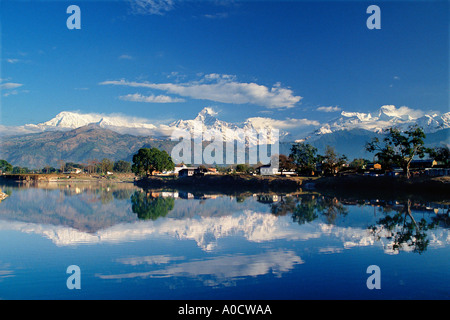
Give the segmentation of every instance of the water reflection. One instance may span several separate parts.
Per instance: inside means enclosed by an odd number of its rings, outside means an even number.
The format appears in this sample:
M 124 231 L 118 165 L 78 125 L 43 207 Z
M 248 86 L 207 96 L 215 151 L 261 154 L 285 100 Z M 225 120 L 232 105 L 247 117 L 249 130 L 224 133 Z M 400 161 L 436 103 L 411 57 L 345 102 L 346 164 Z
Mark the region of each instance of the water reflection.
M 442 230 L 448 235 L 449 221 L 449 207 L 447 202 L 428 202 L 410 200 L 393 201 L 354 199 L 345 199 L 317 193 L 305 193 L 301 191 L 289 194 L 258 194 L 246 193 L 234 195 L 195 193 L 177 190 L 144 190 L 127 183 L 95 184 L 91 183 L 55 184 L 48 183 L 35 187 L 0 186 L 2 190 L 10 196 L 0 204 L 0 230 L 10 228 L 24 232 L 41 234 L 59 245 L 74 245 L 84 243 L 116 243 L 168 236 L 178 239 L 194 240 L 199 247 L 208 252 L 215 250 L 218 240 L 231 237 L 241 237 L 252 242 L 272 241 L 276 239 L 293 240 L 303 240 L 334 236 L 340 238 L 343 248 L 355 246 L 381 244 L 385 253 L 396 253 L 400 251 L 425 252 L 431 243 L 449 243 Z M 440 231 L 442 240 L 437 240 L 436 233 L 429 232 Z M 362 214 L 354 213 L 359 208 L 363 209 Z M 374 215 L 368 215 L 373 208 Z
M 118 261 L 120 263 L 133 266 L 140 265 L 165 265 L 150 271 L 113 274 L 100 273 L 95 275 L 102 279 L 117 280 L 136 278 L 180 277 L 181 276 L 201 280 L 204 286 L 233 285 L 235 281 L 248 277 L 255 277 L 271 273 L 279 277 L 284 273 L 288 272 L 293 269 L 295 265 L 303 263 L 302 259 L 292 250 L 269 250 L 268 252 L 246 255 L 241 254 L 231 255 L 222 255 L 201 260 L 195 259 L 190 260 L 183 256 L 169 256 L 165 255 L 123 258 Z
M 171 197 L 155 196 L 154 197 L 152 192 L 137 191 L 131 196 L 132 210 L 141 219 L 145 220 L 149 219 L 154 220 L 167 215 L 174 207 L 175 200 Z
M 426 250 L 430 242 L 428 238 L 427 231 L 436 227 L 438 223 L 440 215 L 436 215 L 432 221 L 428 221 L 424 218 L 422 218 L 417 222 L 411 213 L 411 200 L 408 199 L 403 205 L 403 208 L 397 211 L 391 212 L 391 208 L 387 207 L 385 211 L 385 216 L 377 221 L 376 225 L 369 227 L 373 235 L 379 240 L 383 238 L 391 240 L 391 249 L 393 252 L 397 252 L 401 249 L 421 253 Z
M 407 274 L 414 278 L 434 277 L 431 287 L 438 287 L 441 293 L 449 291 L 439 279 L 448 276 L 448 253 L 450 241 L 449 224 L 449 202 L 428 202 L 409 199 L 395 201 L 378 199 L 345 198 L 299 190 L 293 193 L 246 193 L 231 195 L 193 192 L 182 190 L 145 190 L 128 183 L 105 184 L 58 183 L 35 186 L 0 186 L 9 195 L 0 205 L 0 297 L 32 297 L 42 294 L 42 290 L 34 288 L 24 277 L 44 279 L 47 292 L 60 291 L 61 284 L 59 271 L 74 263 L 90 271 L 85 273 L 83 295 L 97 290 L 99 296 L 109 292 L 113 298 L 122 298 L 126 292 L 133 292 L 137 298 L 170 299 L 180 292 L 179 298 L 214 298 L 218 292 L 227 292 L 221 298 L 232 298 L 263 294 L 263 298 L 297 297 L 312 298 L 306 294 L 317 294 L 320 285 L 327 292 L 336 291 L 327 297 L 342 298 L 342 285 L 356 292 L 364 288 L 367 263 L 383 265 L 384 270 L 401 265 L 398 274 Z M 386 284 L 399 281 L 384 272 L 382 277 Z M 364 278 L 355 282 L 358 273 Z M 333 281 L 340 281 L 333 290 Z M 408 294 L 415 290 L 405 289 Z M 383 294 L 389 290 L 385 285 Z M 398 255 L 389 261 L 392 254 Z

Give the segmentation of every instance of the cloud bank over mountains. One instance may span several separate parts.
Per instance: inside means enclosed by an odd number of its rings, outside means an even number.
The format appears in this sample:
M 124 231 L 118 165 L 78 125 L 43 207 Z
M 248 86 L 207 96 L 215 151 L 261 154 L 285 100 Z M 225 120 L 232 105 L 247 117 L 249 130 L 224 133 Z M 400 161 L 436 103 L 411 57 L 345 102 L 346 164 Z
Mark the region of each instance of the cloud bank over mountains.
M 276 83 L 270 88 L 266 86 L 255 83 L 238 82 L 235 76 L 230 75 L 212 74 L 208 74 L 203 76 L 200 80 L 181 83 L 159 83 L 128 81 L 123 79 L 119 80 L 105 81 L 98 83 L 101 85 L 109 85 L 151 89 L 163 91 L 169 94 L 175 94 L 182 97 L 223 103 L 236 104 L 252 104 L 270 108 L 293 108 L 303 97 L 294 95 L 292 90 L 287 88 L 283 88 L 280 83 Z M 185 99 L 179 98 L 170 98 L 175 102 L 181 102 Z M 154 102 L 152 101 L 141 101 L 139 102 Z M 141 96 L 137 92 L 135 96 Z

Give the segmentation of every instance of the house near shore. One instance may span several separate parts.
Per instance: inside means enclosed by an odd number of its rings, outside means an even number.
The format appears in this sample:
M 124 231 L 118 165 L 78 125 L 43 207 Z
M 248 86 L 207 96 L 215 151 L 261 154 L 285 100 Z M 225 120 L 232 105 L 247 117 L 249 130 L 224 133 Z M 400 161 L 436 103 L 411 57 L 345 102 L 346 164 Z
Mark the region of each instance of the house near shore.
M 196 167 L 187 167 L 182 169 L 178 172 L 178 176 L 181 177 L 188 177 L 196 175 L 200 174 L 199 173 L 199 169 Z
M 263 165 L 257 168 L 257 173 L 258 171 L 260 175 L 275 175 L 280 174 L 278 167 L 273 167 L 270 165 Z
M 218 174 L 217 169 L 215 168 L 195 167 L 187 167 L 182 169 L 178 172 L 178 176 L 181 177 L 197 176 L 210 175 Z
M 71 169 L 62 173 L 67 174 L 78 174 L 83 172 L 83 170 L 79 168 L 73 168 Z
M 381 170 L 382 168 L 381 164 L 377 163 L 368 163 L 365 168 L 367 170 Z

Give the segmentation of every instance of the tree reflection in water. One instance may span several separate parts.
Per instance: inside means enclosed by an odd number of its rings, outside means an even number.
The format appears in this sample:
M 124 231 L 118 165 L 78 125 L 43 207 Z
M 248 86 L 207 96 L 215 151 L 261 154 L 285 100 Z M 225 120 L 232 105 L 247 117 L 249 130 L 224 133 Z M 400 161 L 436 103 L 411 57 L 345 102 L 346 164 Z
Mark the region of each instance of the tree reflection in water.
M 378 241 L 384 238 L 391 240 L 392 246 L 392 250 L 398 253 L 400 249 L 412 249 L 413 252 L 422 253 L 427 249 L 429 243 L 429 239 L 427 239 L 427 231 L 434 228 L 437 224 L 436 221 L 428 222 L 423 218 L 417 222 L 411 213 L 411 201 L 409 198 L 405 203 L 402 209 L 398 210 L 394 213 L 390 210 L 384 210 L 385 216 L 378 221 L 377 224 L 369 227 L 370 232 L 375 236 Z
M 335 220 L 340 216 L 344 216 L 348 213 L 348 209 L 335 197 L 329 197 L 313 195 L 302 195 L 299 200 L 299 203 L 295 207 L 292 212 L 292 217 L 293 221 L 299 224 L 309 223 L 320 217 L 319 214 L 325 217 L 327 223 L 334 224 Z
M 167 215 L 174 207 L 175 202 L 174 198 L 168 197 L 166 198 L 158 196 L 154 196 L 150 193 L 136 191 L 131 197 L 132 207 L 132 211 L 137 214 L 139 219 L 148 220 L 148 219 L 155 220 L 159 218 Z
M 427 249 L 429 242 L 427 231 L 434 228 L 438 225 L 445 228 L 449 226 L 449 212 L 441 214 L 435 213 L 428 222 L 424 217 L 417 221 L 412 214 L 412 208 L 422 210 L 428 206 L 423 203 L 413 203 L 409 199 L 402 203 L 395 201 L 394 205 L 389 202 L 377 202 L 376 206 L 381 208 L 384 216 L 373 225 L 369 226 L 368 230 L 377 241 L 384 239 L 388 239 L 390 248 L 394 253 L 403 250 L 407 250 L 419 253 L 423 252 Z M 344 200 L 334 197 L 315 194 L 303 194 L 295 197 L 291 196 L 282 196 L 278 202 L 271 204 L 271 212 L 278 216 L 292 213 L 292 220 L 300 225 L 310 223 L 322 216 L 327 224 L 334 224 L 338 217 L 347 215 L 349 209 L 343 204 L 358 205 L 365 205 L 372 201 L 360 200 Z

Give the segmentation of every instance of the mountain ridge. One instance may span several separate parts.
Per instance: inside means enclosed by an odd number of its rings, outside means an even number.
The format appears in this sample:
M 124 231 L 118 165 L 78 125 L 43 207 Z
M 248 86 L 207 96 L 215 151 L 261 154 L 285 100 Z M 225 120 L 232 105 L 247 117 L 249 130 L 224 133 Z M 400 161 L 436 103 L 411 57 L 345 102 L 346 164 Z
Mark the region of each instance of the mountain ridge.
M 47 165 L 56 166 L 59 160 L 84 163 L 89 160 L 108 158 L 112 160 L 130 160 L 140 147 L 157 147 L 166 151 L 170 154 L 172 149 L 178 142 L 169 140 L 170 135 L 161 136 L 133 134 L 124 129 L 134 126 L 147 131 L 144 120 L 140 119 L 135 123 L 128 123 L 123 117 L 117 116 L 108 117 L 91 114 L 85 117 L 81 114 L 70 112 L 61 112 L 55 118 L 37 125 L 28 125 L 40 128 L 38 132 L 5 136 L 0 141 L 0 157 L 15 165 L 33 168 L 43 167 Z M 450 145 L 450 113 L 440 114 L 425 114 L 391 106 L 383 106 L 376 114 L 341 111 L 341 116 L 323 125 L 307 137 L 296 140 L 286 131 L 280 132 L 280 153 L 289 154 L 291 145 L 296 142 L 307 142 L 318 148 L 319 153 L 323 153 L 326 145 L 334 146 L 338 153 L 347 155 L 349 160 L 360 157 L 369 158 L 373 156 L 365 151 L 364 145 L 376 136 L 380 136 L 385 128 L 392 126 L 398 126 L 402 128 L 423 122 L 429 125 L 426 130 L 427 137 L 426 142 L 428 146 L 437 146 Z M 163 127 L 169 132 L 175 129 L 186 130 L 191 133 L 200 126 L 205 139 L 211 141 L 217 135 L 230 139 L 250 145 L 260 144 L 256 136 L 245 136 L 246 131 L 257 131 L 262 128 L 273 129 L 271 122 L 259 122 L 257 126 L 250 119 L 240 124 L 229 123 L 218 119 L 217 114 L 211 107 L 204 108 L 193 120 L 177 120 Z M 224 133 L 232 133 L 227 138 Z M 85 126 L 78 127 L 81 123 Z M 274 139 L 271 143 L 278 142 Z
M 214 136 L 221 135 L 224 140 L 230 139 L 239 141 L 247 133 L 256 131 L 278 129 L 280 141 L 309 139 L 311 137 L 344 130 L 348 130 L 360 128 L 379 133 L 388 128 L 394 126 L 404 130 L 410 126 L 416 124 L 422 127 L 426 133 L 433 132 L 450 127 L 450 112 L 441 114 L 434 112 L 427 113 L 405 107 L 396 108 L 392 105 L 384 105 L 372 113 L 342 111 L 339 116 L 321 124 L 315 121 L 315 128 L 309 131 L 309 134 L 294 132 L 302 126 L 302 121 L 297 125 L 287 125 L 286 121 L 260 117 L 247 119 L 241 123 L 232 123 L 220 120 L 216 117 L 218 113 L 211 107 L 204 107 L 193 120 L 180 119 L 167 124 L 154 125 L 150 120 L 116 114 L 107 115 L 91 113 L 84 114 L 74 111 L 62 111 L 50 120 L 36 124 L 27 124 L 16 130 L 18 134 L 37 132 L 73 129 L 94 123 L 103 128 L 110 129 L 119 133 L 162 138 L 170 137 L 174 130 L 188 130 L 191 134 L 195 130 L 200 130 L 207 135 Z M 252 144 L 259 143 L 253 140 L 245 142 Z M 14 128 L 8 128 L 10 132 L 14 132 Z M 3 129 L 3 133 L 8 130 Z

